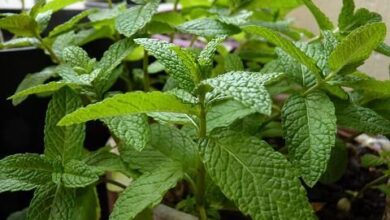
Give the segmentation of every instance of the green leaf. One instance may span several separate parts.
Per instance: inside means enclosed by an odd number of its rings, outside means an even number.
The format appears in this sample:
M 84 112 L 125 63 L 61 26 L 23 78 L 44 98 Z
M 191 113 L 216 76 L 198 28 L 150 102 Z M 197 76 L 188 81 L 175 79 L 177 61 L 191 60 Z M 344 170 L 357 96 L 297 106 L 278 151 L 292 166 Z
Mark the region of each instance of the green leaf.
M 17 94 L 15 94 L 8 98 L 9 99 L 15 100 L 35 94 L 48 93 L 57 91 L 65 86 L 67 86 L 76 88 L 80 85 L 65 82 L 57 81 L 59 82 L 54 81 L 46 84 L 43 84 L 28 88 L 16 93 Z
M 6 220 L 26 220 L 27 216 L 27 214 L 28 208 L 25 208 L 19 211 L 14 212 L 8 216 Z
M 18 14 L 16 15 L 7 16 L 5 17 L 0 19 L 0 29 L 4 29 L 16 35 L 17 36 L 30 37 L 34 37 L 37 33 L 38 26 L 35 20 L 29 16 L 25 14 Z
M 372 23 L 359 28 L 350 33 L 347 37 L 344 38 L 341 42 L 335 49 L 330 56 L 328 62 L 330 68 L 334 71 L 340 71 L 344 66 L 351 65 L 362 62 L 368 58 L 374 49 L 378 47 L 383 41 L 386 35 L 386 27 L 384 23 Z
M 74 219 L 81 220 L 97 220 L 101 219 L 100 213 L 101 213 L 98 195 L 95 186 L 89 186 L 91 187 L 81 188 L 77 189 L 75 203 L 76 205 L 74 213 Z
M 72 159 L 77 159 L 81 157 L 83 148 L 83 144 L 85 137 L 85 125 L 82 124 L 65 127 L 57 126 L 58 121 L 66 115 L 74 111 L 83 106 L 81 101 L 77 94 L 68 88 L 63 88 L 54 94 L 52 99 L 49 104 L 46 116 L 45 127 L 44 131 L 45 155 L 48 159 L 55 159 L 62 162 L 63 166 L 68 161 Z
M 185 66 L 189 72 L 191 77 L 191 80 L 196 83 L 195 84 L 199 83 L 200 79 L 200 73 L 199 68 L 197 63 L 196 58 L 192 52 L 190 50 L 178 47 L 179 46 L 174 46 L 170 48 L 176 53 L 176 54 L 180 60 Z
M 31 88 L 42 84 L 47 80 L 52 77 L 56 75 L 54 67 L 48 67 L 37 73 L 29 74 L 27 74 L 22 81 L 18 86 L 15 92 L 15 94 L 17 94 L 22 91 Z M 12 100 L 12 104 L 16 106 L 17 105 L 24 101 L 27 97 L 22 97 L 18 98 L 13 98 Z
M 88 165 L 102 172 L 110 171 L 111 172 L 116 171 L 121 172 L 125 174 L 127 174 L 127 170 L 126 166 L 121 157 L 117 155 L 114 153 L 110 152 L 111 148 L 112 147 L 103 147 L 92 153 L 84 158 L 83 161 Z
M 333 30 L 334 28 L 334 27 L 332 23 L 328 17 L 311 1 L 313 0 L 303 0 L 303 1 L 306 6 L 311 12 L 315 18 L 321 30 Z
M 179 100 L 175 96 L 156 91 L 147 93 L 141 92 L 132 92 L 124 94 L 119 94 L 95 104 L 92 104 L 86 107 L 80 109 L 64 117 L 59 123 L 59 125 L 68 125 L 85 122 L 91 120 L 129 114 L 155 112 L 172 112 L 190 114 L 196 115 L 198 113 L 198 109 L 188 104 L 184 104 Z
M 207 121 L 207 131 L 210 132 L 215 129 L 221 127 L 226 127 L 230 125 L 235 121 L 243 118 L 248 115 L 256 113 L 256 111 L 252 109 L 247 107 L 239 102 L 234 100 L 223 100 L 213 104 L 210 108 L 206 117 Z
M 116 28 L 118 32 L 126 36 L 126 37 L 130 37 L 134 35 L 137 31 L 141 30 L 145 25 L 151 21 L 152 17 L 157 10 L 160 1 L 158 0 L 154 0 L 150 1 L 144 5 L 140 5 L 134 6 L 128 9 L 119 15 L 116 19 Z
M 134 48 L 134 44 L 132 39 L 126 38 L 115 43 L 111 45 L 109 49 L 103 54 L 103 56 L 97 65 L 95 69 L 100 69 L 101 73 L 97 76 L 93 83 L 97 89 L 101 92 L 105 92 L 105 86 L 107 82 L 110 78 L 114 69 L 121 63 L 123 59 L 129 55 Z
M 387 43 L 383 43 L 379 45 L 376 49 L 376 51 L 386 56 L 390 57 L 390 45 L 385 44 Z
M 38 32 L 40 33 L 44 31 L 47 27 L 48 26 L 52 16 L 52 11 L 45 11 L 47 12 L 40 13 L 39 12 L 35 18 L 35 20 L 37 24 L 38 28 Z
M 50 0 L 52 1 L 48 1 L 42 8 L 40 8 L 39 12 L 43 12 L 51 10 L 53 12 L 55 12 L 64 8 L 72 4 L 82 1 L 83 0 Z
M 259 1 L 253 0 L 255 1 L 251 1 L 245 8 L 251 9 L 256 8 L 268 8 L 279 9 L 290 8 L 294 8 L 302 4 L 302 1 L 298 0 L 265 0 Z
M 224 23 L 234 25 L 238 25 L 236 26 L 242 25 L 248 22 L 253 13 L 252 11 L 241 10 L 234 14 L 224 15 L 226 14 L 220 14 L 217 19 Z
M 81 73 L 90 73 L 92 70 L 95 64 L 95 60 L 90 58 L 85 50 L 84 51 L 81 47 L 75 46 L 72 46 L 65 48 L 62 54 L 62 56 L 63 60 L 73 68 L 81 69 Z
M 245 31 L 254 34 L 259 35 L 263 37 L 269 41 L 282 49 L 288 54 L 299 62 L 304 65 L 314 74 L 317 79 L 321 79 L 322 78 L 321 71 L 317 65 L 316 64 L 314 60 L 309 57 L 298 48 L 290 41 L 283 37 L 281 35 L 274 31 L 267 28 L 262 27 L 258 26 L 247 26 L 242 29 Z
M 114 135 L 121 140 L 123 147 L 131 147 L 141 152 L 150 142 L 151 137 L 149 124 L 148 121 L 148 117 L 144 114 L 134 114 L 130 115 L 120 116 L 102 119 L 102 120 L 108 127 L 112 133 Z
M 53 171 L 53 166 L 51 162 L 42 156 L 37 154 L 25 153 L 27 154 L 16 154 L 3 158 L 0 162 L 0 192 L 9 191 L 30 190 L 38 186 L 43 185 L 51 181 L 51 174 Z
M 197 144 L 185 133 L 177 128 L 173 126 L 163 125 L 154 124 L 151 128 L 152 132 L 152 141 L 151 143 L 153 147 L 161 152 L 169 158 L 176 161 L 181 162 L 183 169 L 195 172 L 197 165 L 198 157 Z
M 9 48 L 13 48 L 28 47 L 32 46 L 33 47 L 37 47 L 39 44 L 39 40 L 35 38 L 29 37 L 24 37 L 20 38 L 17 38 L 11 39 L 5 42 L 0 42 L 0 49 Z
M 348 151 L 345 144 L 342 140 L 338 139 L 336 139 L 336 143 L 334 147 L 332 149 L 331 154 L 326 170 L 322 176 L 321 177 L 320 182 L 324 184 L 329 184 L 334 183 L 340 179 L 345 173 L 348 163 Z
M 242 71 L 244 70 L 244 66 L 241 59 L 238 55 L 234 54 L 228 54 L 228 55 L 224 57 L 224 66 L 225 72 L 238 71 Z
M 293 163 L 299 170 L 306 184 L 312 187 L 319 179 L 325 171 L 331 154 L 331 150 L 335 143 L 336 129 L 337 131 L 336 122 L 335 109 L 332 103 L 326 95 L 322 93 L 317 92 L 308 94 L 306 97 L 299 95 L 292 95 L 285 103 L 282 110 L 282 116 L 283 128 L 286 135 L 286 139 L 289 151 L 289 155 Z
M 110 220 L 126 220 L 135 218 L 136 215 L 148 207 L 152 207 L 158 204 L 162 199 L 164 195 L 170 188 L 174 187 L 179 180 L 183 177 L 183 172 L 180 165 L 173 163 L 166 163 L 157 169 L 149 173 L 143 175 L 137 179 L 121 193 L 118 199 L 115 204 L 113 211 L 110 216 Z
M 186 89 L 188 91 L 192 91 L 195 86 L 194 81 L 191 75 L 191 70 L 173 49 L 176 45 L 152 39 L 141 38 L 133 40 L 138 44 L 141 45 L 151 54 L 156 57 L 161 64 L 164 65 L 168 74 L 171 75 L 178 84 L 179 88 Z
M 374 167 L 382 165 L 386 163 L 383 159 L 376 155 L 372 154 L 366 154 L 361 157 L 361 163 L 363 167 Z
M 235 100 L 240 102 L 244 105 L 258 112 L 263 114 L 270 115 L 271 113 L 272 101 L 270 96 L 264 85 L 266 82 L 259 73 L 241 72 L 231 72 L 221 75 L 216 78 L 206 80 L 203 82 L 210 85 L 214 88 L 213 93 L 220 94 L 224 96 L 233 98 Z
M 94 9 L 90 9 L 83 11 L 64 23 L 61 24 L 57 26 L 51 31 L 49 33 L 49 37 L 52 38 L 57 36 L 61 34 L 71 30 L 74 29 L 75 25 L 84 19 L 88 16 L 97 11 Z
M 198 60 L 198 62 L 203 72 L 209 72 L 213 66 L 214 56 L 218 46 L 226 39 L 226 36 L 223 36 L 215 38 L 209 42 L 201 52 L 199 55 Z
M 240 32 L 240 29 L 236 26 L 224 23 L 217 20 L 206 18 L 200 18 L 198 19 L 192 20 L 182 24 L 176 27 L 180 32 L 185 33 L 191 34 L 204 37 L 210 37 L 210 38 L 214 37 L 223 36 L 227 35 L 228 36 L 236 34 Z
M 244 214 L 248 214 L 254 219 L 262 220 L 273 219 L 314 219 L 313 215 L 304 190 L 300 183 L 295 171 L 283 155 L 275 151 L 266 143 L 254 137 L 237 132 L 224 130 L 214 133 L 209 140 L 209 144 L 205 146 L 204 159 L 206 170 L 212 179 L 226 196 L 233 201 Z
M 66 188 L 60 185 L 49 184 L 39 187 L 35 192 L 32 200 L 29 207 L 27 217 L 28 220 L 43 220 L 41 219 L 50 220 L 66 220 L 73 219 L 75 207 L 76 206 L 75 201 L 76 199 L 75 190 L 73 189 Z
M 97 181 L 99 178 L 98 174 L 99 170 L 97 170 L 89 166 L 83 162 L 75 160 L 69 160 L 64 166 L 64 170 L 60 173 L 53 173 L 53 174 L 52 178 L 55 183 L 59 185 L 62 185 L 68 188 L 78 188 L 87 186 Z
M 350 128 L 362 132 L 366 132 L 372 134 L 386 134 L 390 133 L 390 121 L 382 117 L 372 110 L 355 104 L 350 103 L 346 103 L 341 100 L 333 100 L 334 104 L 335 103 L 337 119 L 337 124 L 343 127 Z
M 340 13 L 338 19 L 338 25 L 341 30 L 345 30 L 348 25 L 353 21 L 355 6 L 354 0 L 343 0 L 343 5 Z
M 380 115 L 388 120 L 390 120 L 390 98 L 386 99 L 382 99 L 374 100 L 368 103 L 367 103 L 366 107 L 367 107 L 373 110 Z

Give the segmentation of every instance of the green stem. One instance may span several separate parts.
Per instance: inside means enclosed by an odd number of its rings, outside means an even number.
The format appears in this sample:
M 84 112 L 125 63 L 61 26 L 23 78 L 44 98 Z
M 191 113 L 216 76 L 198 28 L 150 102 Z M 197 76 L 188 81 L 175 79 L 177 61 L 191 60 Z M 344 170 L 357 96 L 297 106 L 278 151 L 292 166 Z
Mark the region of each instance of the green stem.
M 173 12 L 177 12 L 178 8 L 179 0 L 175 0 L 173 10 Z M 173 43 L 175 37 L 175 33 L 174 32 L 170 34 L 169 42 L 172 43 Z
M 373 186 L 374 186 L 383 181 L 387 179 L 389 177 L 386 175 L 382 175 L 384 176 L 381 176 L 366 184 L 358 193 L 356 197 L 356 198 L 360 198 L 364 193 L 367 190 Z
M 41 36 L 38 34 L 37 33 L 35 37 L 39 40 L 41 48 L 48 52 L 53 62 L 59 64 L 61 62 L 57 55 L 54 52 L 51 47 L 52 46 L 47 45 L 43 40 Z
M 22 9 L 21 7 L 22 12 L 24 12 L 26 10 L 25 1 L 26 0 L 21 0 Z
M 148 62 L 149 64 L 148 57 L 148 53 L 145 49 L 144 51 L 143 62 L 143 77 L 144 91 L 146 92 L 150 91 L 150 80 L 148 70 Z
M 189 47 L 193 47 L 193 46 L 197 39 L 197 36 L 194 35 L 191 39 L 191 41 L 189 45 Z
M 306 95 L 319 88 L 325 83 L 333 78 L 339 71 L 339 70 L 335 71 L 334 71 L 329 74 L 322 80 L 318 82 L 313 86 L 311 87 L 302 94 L 305 95 Z
M 199 165 L 197 180 L 196 187 L 196 196 L 195 194 L 196 200 L 197 208 L 200 220 L 207 220 L 207 214 L 205 208 L 205 203 L 204 198 L 206 185 L 205 181 L 206 177 L 206 173 L 204 165 L 201 161 Z M 199 97 L 200 106 L 199 125 L 199 133 L 200 145 L 200 151 L 203 146 L 204 142 L 206 139 L 206 133 L 207 129 L 206 124 L 206 115 L 205 96 L 205 92 L 201 90 Z

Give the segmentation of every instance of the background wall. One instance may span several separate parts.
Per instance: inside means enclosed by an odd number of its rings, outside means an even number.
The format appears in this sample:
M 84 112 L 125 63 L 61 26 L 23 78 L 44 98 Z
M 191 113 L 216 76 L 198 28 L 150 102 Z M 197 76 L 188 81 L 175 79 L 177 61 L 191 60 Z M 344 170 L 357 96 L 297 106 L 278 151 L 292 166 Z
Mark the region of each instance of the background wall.
M 379 79 L 389 79 L 389 70 L 390 58 L 384 56 L 376 53 L 359 69 L 362 71 L 374 76 Z M 355 0 L 356 8 L 364 7 L 369 9 L 370 11 L 374 11 L 382 15 L 383 19 L 387 25 L 388 31 L 386 41 L 390 45 L 390 0 Z M 305 27 L 313 32 L 318 33 L 318 28 L 313 17 L 310 13 L 306 7 L 300 7 L 289 14 L 289 17 L 293 19 L 295 23 L 299 26 Z M 316 5 L 320 7 L 331 20 L 337 23 L 338 15 L 341 9 L 342 4 L 342 0 L 312 0 Z

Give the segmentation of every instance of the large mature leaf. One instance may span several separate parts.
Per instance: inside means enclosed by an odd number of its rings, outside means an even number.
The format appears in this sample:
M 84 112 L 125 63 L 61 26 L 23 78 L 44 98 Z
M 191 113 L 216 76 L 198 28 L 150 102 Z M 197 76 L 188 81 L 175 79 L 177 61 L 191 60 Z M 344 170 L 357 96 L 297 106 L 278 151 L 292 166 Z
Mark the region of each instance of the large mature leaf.
M 51 77 L 55 76 L 55 68 L 53 67 L 48 67 L 37 73 L 29 74 L 27 74 L 20 84 L 18 86 L 15 92 L 15 94 L 16 94 L 26 89 L 34 87 L 42 84 Z M 24 101 L 27 97 L 21 97 L 19 98 L 13 98 L 12 101 L 13 105 L 17 105 Z
M 204 37 L 215 37 L 227 35 L 227 36 L 239 33 L 240 29 L 237 27 L 233 25 L 227 24 L 220 21 L 214 19 L 204 18 L 200 18 L 198 19 L 192 20 L 177 26 L 177 29 L 182 32 Z
M 75 190 L 66 188 L 60 185 L 48 184 L 47 185 L 39 187 L 35 192 L 32 200 L 29 207 L 27 216 L 27 220 L 66 220 L 73 219 L 76 204 L 75 203 L 76 197 Z
M 311 1 L 313 0 L 303 0 L 303 1 L 306 6 L 311 12 L 315 18 L 321 30 L 332 30 L 334 27 L 332 23 L 328 17 Z
M 5 17 L 0 19 L 0 29 L 4 29 L 16 35 L 16 36 L 33 37 L 37 34 L 39 34 L 37 32 L 38 26 L 34 19 L 29 16 L 25 14 L 17 14 L 19 15 L 15 15 L 7 16 Z
M 213 134 L 209 140 L 209 144 L 205 147 L 204 158 L 206 169 L 213 180 L 220 188 L 225 195 L 236 203 L 238 207 L 243 213 L 248 214 L 254 219 L 260 220 L 277 219 L 314 219 L 310 206 L 306 198 L 305 192 L 297 176 L 295 171 L 283 155 L 275 151 L 266 143 L 254 137 L 231 131 L 220 131 Z
M 319 179 L 326 169 L 328 161 L 330 157 L 331 149 L 334 146 L 336 133 L 336 122 L 335 109 L 332 103 L 326 95 L 318 92 L 319 93 L 311 93 L 306 96 L 296 95 L 291 96 L 286 102 L 283 107 L 282 114 L 283 125 L 289 150 L 289 155 L 293 163 L 299 170 L 304 180 L 309 186 L 313 186 Z
M 197 144 L 184 132 L 175 127 L 166 125 L 160 125 L 156 124 L 151 127 L 152 129 L 152 146 L 161 152 L 169 158 L 173 160 L 178 161 L 182 164 L 183 169 L 192 171 L 196 170 L 197 166 L 198 157 Z
M 127 37 L 131 37 L 133 35 L 138 31 L 144 27 L 147 23 L 151 21 L 152 17 L 157 10 L 160 1 L 158 0 L 154 0 L 150 1 L 144 5 L 139 5 L 132 7 L 128 9 L 124 12 L 119 15 L 116 19 L 116 29 L 117 29 L 119 33 L 123 34 Z
M 90 9 L 82 12 L 73 17 L 69 20 L 64 23 L 57 26 L 51 31 L 49 32 L 49 36 L 50 38 L 55 37 L 61 34 L 73 29 L 75 25 L 91 14 L 97 11 L 94 9 Z
M 334 100 L 335 106 L 336 107 L 337 123 L 338 125 L 356 130 L 362 132 L 366 132 L 372 134 L 386 134 L 390 133 L 390 121 L 377 114 L 377 113 L 370 109 L 350 103 L 346 103 L 339 100 Z
M 210 108 L 207 114 L 207 131 L 210 132 L 216 128 L 223 127 L 227 127 L 235 121 L 251 114 L 255 113 L 256 111 L 252 109 L 247 107 L 239 102 L 235 100 L 223 100 L 214 104 Z
M 191 69 L 185 63 L 172 48 L 176 45 L 170 44 L 165 42 L 152 39 L 141 38 L 139 39 L 135 39 L 136 43 L 141 45 L 151 54 L 157 58 L 162 65 L 164 65 L 168 73 L 172 76 L 179 87 L 187 90 L 192 91 L 195 86 L 194 81 L 191 75 Z
M 52 1 L 48 1 L 42 8 L 40 8 L 39 12 L 43 12 L 51 10 L 53 12 L 55 12 L 64 8 L 67 6 L 68 6 L 77 2 L 81 1 L 83 0 L 50 0 Z
M 126 190 L 121 193 L 116 203 L 115 204 L 114 209 L 110 216 L 110 220 L 125 220 L 132 219 L 139 213 L 148 207 L 152 207 L 158 204 L 161 200 L 166 192 L 171 188 L 175 186 L 177 182 L 183 177 L 183 171 L 181 170 L 181 166 L 175 163 L 165 163 L 155 170 L 149 173 L 143 175 L 134 181 L 132 183 Z
M 26 190 L 30 190 L 38 186 L 43 185 L 51 181 L 51 174 L 53 171 L 53 164 L 48 160 L 42 156 L 37 154 L 25 153 L 27 154 L 17 154 L 6 157 L 0 160 L 0 192 L 9 191 Z
M 228 55 L 224 57 L 224 68 L 225 72 L 238 71 L 242 71 L 244 70 L 244 66 L 242 61 L 240 57 L 238 55 L 234 54 L 228 54 Z
M 317 65 L 316 65 L 314 60 L 309 57 L 298 48 L 290 41 L 283 37 L 281 35 L 274 31 L 270 29 L 264 27 L 256 26 L 245 26 L 247 27 L 243 27 L 244 31 L 254 34 L 259 35 L 267 39 L 267 40 L 271 42 L 282 49 L 292 57 L 304 65 L 315 75 L 317 79 L 321 79 L 321 71 Z
M 81 107 L 82 107 L 82 103 L 78 95 L 68 88 L 64 88 L 53 95 L 53 97 L 49 104 L 46 116 L 45 128 L 44 130 L 45 156 L 50 159 L 56 159 L 62 162 L 63 165 L 71 159 L 78 159 L 82 154 L 84 138 L 85 138 L 85 125 L 82 124 L 65 127 L 56 126 L 61 118 Z
M 137 113 L 160 112 L 172 112 L 196 115 L 198 113 L 198 109 L 190 105 L 183 103 L 174 96 L 172 95 L 160 92 L 151 92 L 147 93 L 141 92 L 131 92 L 124 94 L 119 94 L 95 104 L 92 104 L 86 107 L 80 109 L 64 117 L 59 123 L 59 125 L 69 125 L 77 123 L 81 123 L 86 121 L 114 116 L 118 116 Z
M 380 99 L 374 100 L 368 103 L 367 104 L 366 106 L 371 109 L 375 111 L 376 113 L 380 114 L 380 115 L 388 120 L 390 120 L 390 98 L 386 99 Z
M 353 65 L 361 62 L 367 59 L 375 48 L 377 48 L 383 41 L 386 35 L 386 27 L 384 23 L 372 23 L 359 28 L 350 33 L 347 37 L 344 38 L 341 42 L 335 49 L 330 56 L 328 62 L 330 68 L 334 71 L 339 71 L 344 67 L 348 65 Z
M 210 85 L 214 88 L 213 93 L 222 94 L 223 96 L 230 97 L 240 102 L 244 105 L 256 111 L 267 115 L 271 114 L 272 101 L 269 94 L 264 85 L 268 80 L 264 79 L 260 73 L 240 72 L 230 72 L 225 74 L 221 75 L 216 78 L 209 79 L 203 82 Z
M 97 220 L 101 219 L 100 213 L 101 213 L 98 195 L 95 186 L 91 186 L 84 188 L 80 188 L 76 190 L 76 196 L 75 203 L 76 205 L 74 215 L 74 219 L 81 220 Z
M 115 137 L 120 138 L 122 147 L 131 147 L 141 152 L 150 142 L 151 137 L 149 124 L 148 121 L 148 117 L 144 114 L 134 114 L 130 115 L 120 116 L 102 119 L 102 120 L 108 127 Z
M 109 88 L 105 88 L 106 83 L 110 80 L 111 75 L 113 75 L 112 72 L 122 61 L 125 57 L 129 55 L 134 48 L 134 44 L 132 39 L 126 38 L 115 43 L 111 45 L 109 49 L 105 52 L 103 56 L 97 65 L 95 69 L 100 69 L 101 73 L 97 76 L 93 83 L 96 88 L 101 92 L 105 92 L 104 91 Z
M 57 183 L 58 185 L 62 185 L 68 188 L 78 188 L 87 186 L 95 182 L 99 179 L 98 172 L 99 174 L 100 170 L 97 170 L 89 166 L 83 162 L 75 160 L 71 160 L 66 163 L 62 172 L 60 173 L 53 173 L 53 182 Z

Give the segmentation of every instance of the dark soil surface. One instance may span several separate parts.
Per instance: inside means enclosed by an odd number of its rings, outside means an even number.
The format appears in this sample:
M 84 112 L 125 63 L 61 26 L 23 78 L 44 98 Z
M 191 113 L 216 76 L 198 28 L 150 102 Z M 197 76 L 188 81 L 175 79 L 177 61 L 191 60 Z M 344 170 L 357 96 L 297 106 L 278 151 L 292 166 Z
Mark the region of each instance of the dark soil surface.
M 318 219 L 331 220 L 345 219 L 358 220 L 381 220 L 384 212 L 386 199 L 384 193 L 383 193 L 376 189 L 369 188 L 360 196 L 355 195 L 368 183 L 381 176 L 381 174 L 376 170 L 370 170 L 361 166 L 359 157 L 370 151 L 365 148 L 361 148 L 354 146 L 349 146 L 348 151 L 349 157 L 347 169 L 343 177 L 336 183 L 328 185 L 318 184 L 313 189 L 308 189 L 309 200 L 316 206 Z

